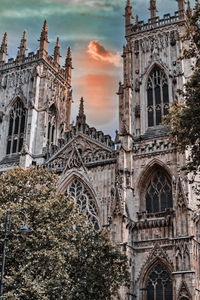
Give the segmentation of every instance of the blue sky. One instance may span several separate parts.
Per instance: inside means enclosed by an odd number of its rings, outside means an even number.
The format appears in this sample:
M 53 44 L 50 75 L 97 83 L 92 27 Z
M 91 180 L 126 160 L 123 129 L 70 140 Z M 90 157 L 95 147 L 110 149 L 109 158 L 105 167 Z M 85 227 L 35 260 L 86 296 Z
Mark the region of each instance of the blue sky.
M 38 49 L 38 41 L 43 23 L 45 18 L 47 19 L 49 40 L 50 42 L 48 49 L 49 54 L 53 54 L 53 50 L 57 36 L 60 36 L 61 48 L 61 64 L 64 60 L 69 44 L 72 48 L 73 62 L 74 68 L 72 86 L 74 91 L 73 96 L 74 100 L 72 117 L 74 119 L 78 109 L 79 100 L 81 96 L 85 97 L 85 109 L 87 116 L 88 124 L 113 135 L 118 125 L 118 110 L 117 112 L 118 100 L 116 94 L 118 87 L 118 83 L 121 79 L 122 73 L 121 74 L 122 67 L 110 58 L 115 58 L 119 57 L 124 43 L 124 20 L 123 16 L 126 0 L 0 0 L 1 5 L 0 16 L 0 39 L 2 39 L 4 32 L 8 32 L 8 58 L 15 57 L 20 40 L 24 29 L 27 29 L 27 42 L 28 52 L 35 51 Z M 149 16 L 149 0 L 132 0 L 134 15 L 138 14 L 140 20 L 147 20 Z M 105 47 L 110 59 L 106 61 L 101 61 L 101 57 L 92 56 L 95 61 L 99 59 L 102 64 L 92 63 L 91 58 L 92 52 L 88 52 L 88 45 Z M 157 5 L 160 17 L 165 13 L 174 13 L 177 9 L 177 4 L 176 0 L 158 0 Z M 98 99 L 101 103 L 95 106 L 93 99 L 96 93 L 95 86 L 91 88 L 89 78 L 93 77 L 92 82 L 97 82 L 98 77 L 94 77 L 97 73 L 101 74 L 101 91 L 102 103 L 100 96 Z M 109 79 L 105 84 L 105 96 L 104 91 L 103 80 L 104 76 Z M 89 67 L 87 67 L 87 62 L 89 58 Z M 98 117 L 95 113 L 98 108 Z M 100 89 L 100 83 L 97 88 Z

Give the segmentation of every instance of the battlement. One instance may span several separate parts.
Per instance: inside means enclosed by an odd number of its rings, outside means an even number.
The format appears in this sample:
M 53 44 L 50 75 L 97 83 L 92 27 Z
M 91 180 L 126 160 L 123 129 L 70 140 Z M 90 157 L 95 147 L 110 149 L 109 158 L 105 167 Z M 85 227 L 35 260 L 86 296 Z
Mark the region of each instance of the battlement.
M 60 66 L 59 62 L 60 58 L 60 43 L 58 37 L 54 48 L 54 52 L 52 56 L 48 54 L 47 49 L 47 44 L 49 43 L 48 38 L 47 23 L 45 19 L 45 21 L 42 30 L 40 39 L 39 40 L 40 44 L 36 53 L 32 52 L 28 53 L 28 57 L 26 54 L 27 49 L 26 44 L 27 39 L 26 38 L 26 31 L 24 31 L 16 57 L 17 58 L 10 58 L 6 62 L 7 50 L 7 33 L 5 33 L 2 42 L 0 49 L 0 71 L 3 71 L 18 67 L 22 65 L 28 64 L 43 60 L 43 62 L 47 63 L 53 70 L 61 76 L 64 81 L 66 81 L 71 87 L 71 72 L 73 68 L 72 63 L 71 49 L 69 46 L 64 67 Z
M 186 20 L 185 15 L 184 13 L 180 13 L 180 11 L 176 11 L 174 15 L 169 14 L 169 13 L 164 15 L 161 19 L 158 15 L 157 17 L 148 19 L 148 22 L 146 23 L 143 21 L 138 21 L 137 19 L 135 24 L 128 25 L 126 29 L 127 29 L 127 36 L 135 34 L 138 34 L 143 32 L 148 31 L 166 26 L 180 22 L 184 21 Z
M 35 52 L 37 53 L 32 52 L 28 53 L 28 56 L 26 56 L 22 59 L 20 61 L 17 59 L 11 58 L 10 57 L 6 63 L 0 65 L 0 71 L 3 71 L 18 67 L 18 66 L 28 64 L 33 63 L 42 59 L 53 69 L 65 80 L 66 80 L 66 76 L 65 69 L 61 66 L 55 62 L 52 56 L 47 55 L 41 58 L 39 54 L 39 51 Z

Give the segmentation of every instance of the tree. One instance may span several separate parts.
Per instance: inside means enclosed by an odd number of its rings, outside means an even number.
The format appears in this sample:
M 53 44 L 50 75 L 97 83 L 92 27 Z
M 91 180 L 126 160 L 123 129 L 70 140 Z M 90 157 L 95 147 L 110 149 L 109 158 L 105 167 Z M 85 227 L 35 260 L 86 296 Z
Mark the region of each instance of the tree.
M 5 287 L 4 291 L 5 299 L 36 300 L 42 299 L 59 300 L 63 299 L 70 300 L 109 300 L 120 286 L 128 282 L 127 258 L 119 249 L 118 247 L 109 240 L 107 233 L 102 230 L 96 231 L 86 222 L 85 216 L 79 214 L 77 208 L 72 200 L 57 191 L 57 186 L 58 180 L 57 175 L 53 173 L 49 173 L 44 169 L 31 169 L 25 170 L 17 168 L 0 175 L 0 200 L 1 204 L 0 215 L 2 237 L 3 237 L 4 221 L 5 215 L 7 210 L 13 211 L 20 210 L 27 214 L 28 225 L 32 231 L 31 235 L 24 238 L 17 233 L 23 220 L 17 215 L 14 216 L 12 222 L 12 233 L 8 242 L 8 249 L 6 257 L 5 278 Z
M 193 74 L 192 75 L 185 85 L 183 90 L 178 92 L 182 98 L 182 102 L 174 101 L 173 105 L 169 110 L 169 114 L 165 119 L 165 123 L 169 126 L 170 132 L 170 136 L 174 142 L 177 147 L 178 151 L 185 153 L 186 150 L 188 154 L 187 162 L 183 169 L 189 172 L 193 171 L 195 175 L 200 167 L 200 26 L 199 28 L 200 20 L 200 8 L 197 0 L 196 1 L 196 5 L 191 16 L 188 20 L 186 34 L 182 38 L 186 45 L 189 43 L 189 47 L 187 45 L 185 48 L 183 51 L 183 56 L 179 59 L 186 59 L 195 58 L 196 62 Z

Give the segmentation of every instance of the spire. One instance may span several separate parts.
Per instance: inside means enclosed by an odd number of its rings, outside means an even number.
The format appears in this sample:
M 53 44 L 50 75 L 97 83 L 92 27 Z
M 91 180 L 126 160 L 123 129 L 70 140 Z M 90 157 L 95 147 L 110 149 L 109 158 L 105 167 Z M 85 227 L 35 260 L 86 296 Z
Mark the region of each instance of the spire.
M 79 111 L 79 115 L 78 113 L 76 124 L 79 125 L 84 125 L 86 122 L 86 117 L 84 113 L 84 100 L 82 96 L 80 100 Z
M 151 19 L 155 19 L 156 17 L 157 9 L 156 4 L 156 0 L 150 0 L 150 8 L 149 8 L 151 15 Z
M 71 49 L 72 48 L 68 47 L 68 51 L 65 63 L 65 70 L 66 78 L 69 84 L 71 85 L 71 75 L 73 67 L 72 66 L 72 60 Z
M 7 31 L 4 35 L 1 46 L 0 51 L 0 63 L 5 62 L 7 53 Z
M 24 57 L 25 55 L 25 51 L 27 50 L 26 45 L 27 38 L 26 37 L 26 30 L 24 30 L 23 34 L 20 44 L 21 45 L 17 48 L 19 49 L 17 54 L 17 58 Z
M 47 50 L 47 43 L 49 43 L 48 38 L 47 22 L 46 19 L 45 19 L 42 30 L 40 38 L 40 52 L 43 52 L 41 53 L 46 54 Z
M 185 0 L 176 0 L 178 3 L 178 7 L 179 15 L 180 19 L 183 19 L 185 15 Z
M 58 65 L 59 63 L 59 58 L 61 57 L 60 54 L 60 46 L 59 37 L 57 37 L 57 41 L 54 49 L 54 60 Z
M 83 116 L 84 114 L 84 101 L 83 97 L 81 97 L 79 109 L 79 116 Z
M 126 26 L 132 25 L 133 16 L 132 11 L 132 6 L 130 0 L 127 0 L 126 5 L 125 12 L 125 16 L 124 14 L 125 18 L 125 22 Z
M 187 16 L 189 19 L 192 15 L 192 10 L 190 5 L 190 1 L 188 1 L 187 4 L 187 9 L 186 14 L 187 12 Z
M 72 68 L 72 58 L 71 51 L 71 47 L 68 47 L 68 50 L 66 59 L 65 66 L 69 66 L 69 64 Z

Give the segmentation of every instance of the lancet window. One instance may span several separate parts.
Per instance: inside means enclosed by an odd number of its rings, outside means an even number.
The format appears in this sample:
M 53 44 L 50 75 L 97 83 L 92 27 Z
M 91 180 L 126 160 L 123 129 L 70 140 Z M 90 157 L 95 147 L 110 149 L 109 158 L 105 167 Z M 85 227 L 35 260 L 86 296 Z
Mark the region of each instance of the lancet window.
M 147 213 L 151 213 L 162 212 L 169 208 L 173 208 L 172 189 L 172 185 L 170 180 L 163 170 L 159 170 L 155 171 L 151 177 L 147 187 L 145 196 L 146 200 L 146 209 Z
M 172 279 L 171 281 L 170 275 L 166 268 L 161 264 L 157 264 L 156 266 L 150 274 L 147 280 L 145 289 L 146 291 L 146 300 L 173 300 Z
M 90 191 L 86 188 L 84 184 L 77 179 L 74 179 L 69 186 L 67 190 L 66 194 L 71 194 L 71 195 L 75 202 L 78 206 L 80 212 L 85 212 L 86 215 L 88 220 L 93 226 L 97 231 L 99 228 L 99 220 L 98 211 L 95 200 L 94 199 Z
M 22 148 L 24 142 L 25 132 L 26 114 L 26 110 L 21 100 L 19 99 L 12 108 L 9 118 L 9 127 L 8 131 L 7 148 L 7 154 L 16 153 L 20 152 Z
M 56 108 L 54 104 L 53 103 L 49 109 L 48 122 L 48 130 L 47 135 L 48 143 L 51 144 L 55 144 L 56 134 L 56 117 L 57 113 L 56 112 Z
M 148 127 L 152 127 L 155 126 L 160 125 L 162 121 L 162 116 L 166 115 L 168 113 L 169 105 L 169 98 L 168 83 L 167 78 L 164 72 L 157 66 L 155 66 L 150 74 L 148 81 L 147 88 L 147 101 L 148 123 Z
M 48 124 L 48 139 L 49 143 L 50 143 L 54 144 L 55 132 L 55 126 L 54 122 L 53 125 L 50 121 Z

